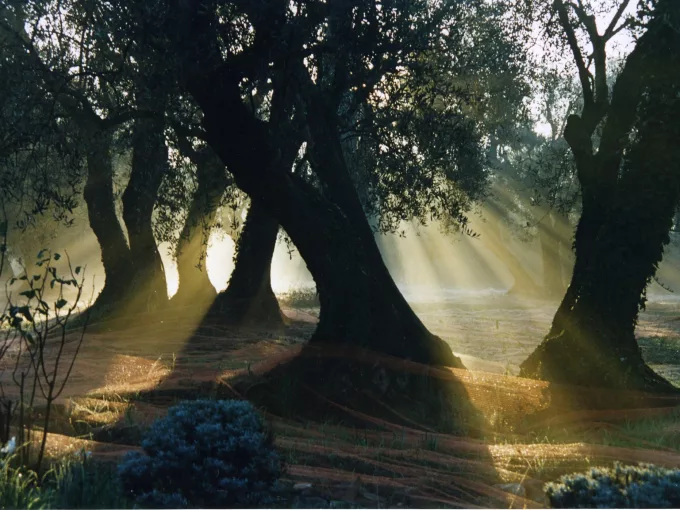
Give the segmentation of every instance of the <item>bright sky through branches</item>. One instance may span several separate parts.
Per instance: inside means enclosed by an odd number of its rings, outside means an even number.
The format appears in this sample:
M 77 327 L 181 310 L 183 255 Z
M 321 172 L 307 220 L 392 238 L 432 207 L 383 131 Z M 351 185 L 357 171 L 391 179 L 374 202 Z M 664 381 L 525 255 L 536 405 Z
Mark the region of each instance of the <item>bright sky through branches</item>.
M 566 45 L 556 56 L 556 50 L 545 36 L 545 25 L 537 21 L 534 26 L 532 37 L 534 43 L 530 45 L 529 50 L 534 60 L 537 64 L 546 68 L 566 72 L 576 80 L 578 75 L 573 56 Z M 610 24 L 618 7 L 625 0 L 593 0 L 586 2 L 578 0 L 578 4 L 591 5 L 594 9 L 587 12 L 594 12 L 599 33 L 602 34 Z M 607 43 L 607 52 L 608 62 L 615 62 L 625 58 L 632 49 L 634 42 L 633 36 L 629 30 L 622 30 L 612 37 Z M 545 136 L 551 136 L 550 125 L 539 116 L 537 103 L 540 99 L 535 97 L 531 107 L 536 115 L 535 132 Z M 576 31 L 583 55 L 590 55 L 592 51 L 592 46 L 581 29 Z M 630 1 L 621 19 L 635 15 L 637 7 L 637 1 Z M 591 61 L 591 72 L 594 65 Z M 623 22 L 619 21 L 618 26 Z

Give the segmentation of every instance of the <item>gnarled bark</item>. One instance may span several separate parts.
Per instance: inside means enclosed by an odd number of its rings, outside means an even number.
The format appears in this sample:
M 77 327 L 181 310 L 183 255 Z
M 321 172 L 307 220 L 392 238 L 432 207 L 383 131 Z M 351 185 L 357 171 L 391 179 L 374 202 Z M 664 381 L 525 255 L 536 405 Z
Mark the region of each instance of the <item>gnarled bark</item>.
M 610 101 L 608 91 L 603 36 L 589 29 L 589 37 L 597 48 L 596 61 L 595 89 L 591 84 L 564 3 L 560 0 L 556 4 L 561 22 L 566 33 L 578 67 L 585 101 L 581 114 L 569 116 L 565 127 L 564 136 L 572 151 L 575 160 L 581 191 L 582 212 L 574 235 L 574 246 L 575 262 L 570 283 L 554 317 L 549 336 L 554 336 L 567 327 L 570 314 L 578 299 L 579 289 L 583 283 L 591 250 L 596 242 L 596 237 L 609 208 L 613 190 L 616 185 L 623 152 L 635 120 L 636 108 L 640 98 L 645 70 L 649 66 L 647 59 L 649 34 L 643 35 L 627 58 L 626 63 L 614 86 Z M 593 137 L 598 124 L 606 117 L 598 150 L 593 147 Z
M 649 390 L 673 390 L 672 385 L 656 374 L 645 364 L 634 335 L 641 299 L 662 258 L 676 206 L 680 198 L 680 178 L 677 171 L 677 162 L 662 153 L 668 149 L 660 143 L 638 144 L 630 158 L 637 168 L 630 169 L 621 181 L 613 211 L 598 233 L 598 243 L 591 253 L 588 264 L 584 268 L 577 299 L 559 334 L 546 339 L 522 365 L 522 375 L 546 379 L 556 382 L 587 386 Z M 647 131 L 638 136 L 659 136 L 656 129 L 661 122 L 647 124 Z
M 148 311 L 156 310 L 167 302 L 167 285 L 162 262 L 153 233 L 152 222 L 152 214 L 162 180 L 168 169 L 168 152 L 165 142 L 162 123 L 144 119 L 134 122 L 132 168 L 129 181 L 122 198 L 123 206 L 123 219 L 127 229 L 130 248 L 130 256 L 134 266 L 133 273 L 125 278 L 131 280 L 128 298 L 132 300 L 136 306 Z
M 607 193 L 605 208 L 583 225 L 583 216 L 576 235 L 587 233 L 588 244 L 577 247 L 574 277 L 553 325 L 552 332 L 522 365 L 522 373 L 527 376 L 580 385 L 668 391 L 673 390 L 672 385 L 656 374 L 644 363 L 634 335 L 640 306 L 644 304 L 644 292 L 660 263 L 680 197 L 680 175 L 677 171 L 680 135 L 677 119 L 680 114 L 680 102 L 677 95 L 680 88 L 680 37 L 668 20 L 680 21 L 680 5 L 661 1 L 647 31 L 639 40 L 632 63 L 643 74 L 630 76 L 624 70 L 615 87 L 612 105 L 626 109 L 626 116 L 617 110 L 609 116 L 602 141 L 598 155 L 599 171 L 610 176 L 613 163 L 619 161 L 613 181 L 591 198 Z M 610 140 L 612 131 L 629 136 L 629 131 L 619 132 L 622 127 L 632 129 L 637 114 L 634 137 L 623 158 L 622 140 Z M 617 90 L 629 91 L 637 88 L 634 105 L 617 103 Z M 638 64 L 643 55 L 646 66 L 642 67 Z M 593 200 L 586 200 L 584 188 L 584 207 Z M 621 117 L 630 121 L 622 126 Z
M 294 242 L 315 280 L 321 303 L 320 322 L 311 342 L 327 342 L 359 346 L 426 363 L 456 366 L 463 366 L 443 341 L 429 332 L 411 309 L 397 288 L 382 260 L 370 228 L 345 168 L 338 136 L 323 118 L 310 122 L 310 131 L 314 133 L 319 167 L 329 167 L 322 179 L 326 181 L 328 195 L 324 195 L 290 171 L 290 167 L 282 163 L 280 142 L 272 136 L 268 126 L 254 117 L 243 104 L 237 83 L 222 75 L 217 86 L 213 80 L 189 81 L 190 90 L 204 112 L 204 125 L 210 144 L 232 172 L 238 185 L 255 200 L 260 200 L 280 223 Z
M 105 275 L 105 284 L 95 303 L 99 309 L 109 309 L 125 297 L 127 293 L 129 279 L 133 273 L 133 264 L 126 239 L 116 214 L 113 187 L 113 168 L 111 152 L 111 134 L 105 131 L 93 132 L 87 144 L 86 158 L 88 173 L 84 193 L 84 198 L 87 205 L 89 222 L 100 246 Z

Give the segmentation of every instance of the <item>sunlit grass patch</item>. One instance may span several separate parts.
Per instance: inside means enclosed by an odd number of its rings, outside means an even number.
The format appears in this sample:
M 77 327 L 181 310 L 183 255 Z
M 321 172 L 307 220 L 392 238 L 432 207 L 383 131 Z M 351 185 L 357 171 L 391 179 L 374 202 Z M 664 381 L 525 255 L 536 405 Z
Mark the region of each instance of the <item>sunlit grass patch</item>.
M 642 351 L 643 356 L 646 362 L 650 364 L 676 364 L 680 365 L 680 337 L 674 337 L 657 336 L 653 337 L 643 337 L 638 339 L 638 343 Z
M 627 421 L 621 425 L 618 430 L 611 431 L 604 431 L 604 444 L 609 444 L 613 446 L 621 446 L 642 447 L 647 448 L 652 447 L 669 449 L 680 452 L 680 406 L 671 414 L 664 416 L 632 421 Z
M 614 423 L 595 422 L 591 423 L 577 423 L 562 427 L 547 427 L 524 436 L 505 436 L 501 434 L 486 439 L 493 445 L 490 450 L 498 466 L 508 469 L 519 469 L 522 465 L 526 466 L 528 473 L 538 478 L 548 479 L 571 470 L 584 469 L 590 467 L 597 456 L 603 452 L 602 447 L 611 447 L 625 449 L 617 452 L 622 455 L 631 455 L 631 462 L 637 457 L 630 452 L 638 451 L 648 456 L 649 460 L 653 460 L 655 451 L 667 451 L 680 452 L 680 407 L 668 415 Z
M 102 394 L 128 394 L 141 391 L 149 390 L 155 387 L 166 377 L 171 373 L 171 368 L 160 358 L 154 361 L 138 357 L 123 355 L 115 355 L 109 363 L 104 380 L 106 385 L 90 390 L 89 395 Z

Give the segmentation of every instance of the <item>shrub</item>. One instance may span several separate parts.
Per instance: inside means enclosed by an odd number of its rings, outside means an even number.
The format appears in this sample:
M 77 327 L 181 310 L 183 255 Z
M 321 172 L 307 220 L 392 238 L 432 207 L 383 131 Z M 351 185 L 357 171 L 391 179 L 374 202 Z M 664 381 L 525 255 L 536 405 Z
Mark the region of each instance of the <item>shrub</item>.
M 261 418 L 250 403 L 242 401 L 220 401 L 200 400 L 184 402 L 170 409 L 167 416 L 156 421 L 150 428 L 142 443 L 146 455 L 136 452 L 129 453 L 119 467 L 119 472 L 124 489 L 133 495 L 138 505 L 157 508 L 204 507 L 246 507 L 263 506 L 271 503 L 271 489 L 281 473 L 281 462 L 273 448 L 272 437 L 264 428 Z
M 553 508 L 680 508 L 680 470 L 672 470 L 650 465 L 632 466 L 622 466 L 617 463 L 613 469 L 593 469 L 588 473 L 563 476 L 558 483 L 550 483 L 546 485 L 546 493 Z

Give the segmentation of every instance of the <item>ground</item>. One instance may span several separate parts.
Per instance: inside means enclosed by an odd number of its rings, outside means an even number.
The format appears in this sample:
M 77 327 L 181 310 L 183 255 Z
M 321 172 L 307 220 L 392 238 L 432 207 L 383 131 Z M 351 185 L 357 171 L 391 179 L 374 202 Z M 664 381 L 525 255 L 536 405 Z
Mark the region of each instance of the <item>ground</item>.
M 471 371 L 450 371 L 450 375 L 461 383 L 486 424 L 471 437 L 438 433 L 417 422 L 389 422 L 376 406 L 375 416 L 346 409 L 348 421 L 315 421 L 267 415 L 277 434 L 276 444 L 288 463 L 285 494 L 290 504 L 301 506 L 370 507 L 382 506 L 453 507 L 485 506 L 498 507 L 544 507 L 541 485 L 564 473 L 617 460 L 627 463 L 648 462 L 668 466 L 680 465 L 680 430 L 677 425 L 677 402 L 669 402 L 653 409 L 606 410 L 583 415 L 559 408 L 555 396 L 546 415 L 547 384 L 512 377 L 523 360 L 541 340 L 548 328 L 557 303 L 522 300 L 493 293 L 472 297 L 417 301 L 412 304 L 429 328 L 448 342 Z M 92 450 L 96 459 L 114 460 L 137 444 L 143 427 L 178 400 L 200 396 L 236 396 L 232 383 L 240 377 L 258 378 L 299 351 L 315 327 L 317 308 L 293 308 L 289 302 L 284 311 L 294 322 L 283 331 L 240 330 L 213 326 L 192 327 L 187 318 L 171 317 L 150 325 L 143 319 L 121 331 L 118 324 L 92 324 L 55 418 L 49 451 L 54 456 L 82 447 Z M 680 370 L 680 313 L 680 303 L 653 301 L 641 317 L 638 333 L 645 358 L 664 375 L 677 381 Z M 75 337 L 67 339 L 70 350 L 75 346 Z
M 411 302 L 418 315 L 430 330 L 448 342 L 455 353 L 460 356 L 467 367 L 476 370 L 517 375 L 521 364 L 542 340 L 549 328 L 558 304 L 554 301 L 508 296 L 500 292 L 490 291 L 486 292 L 448 295 L 439 292 L 435 299 L 429 299 L 418 293 L 418 299 Z M 651 295 L 646 311 L 642 311 L 636 333 L 647 362 L 663 376 L 680 386 L 680 300 L 674 295 Z M 313 308 L 304 308 L 305 313 L 316 314 L 317 310 Z

